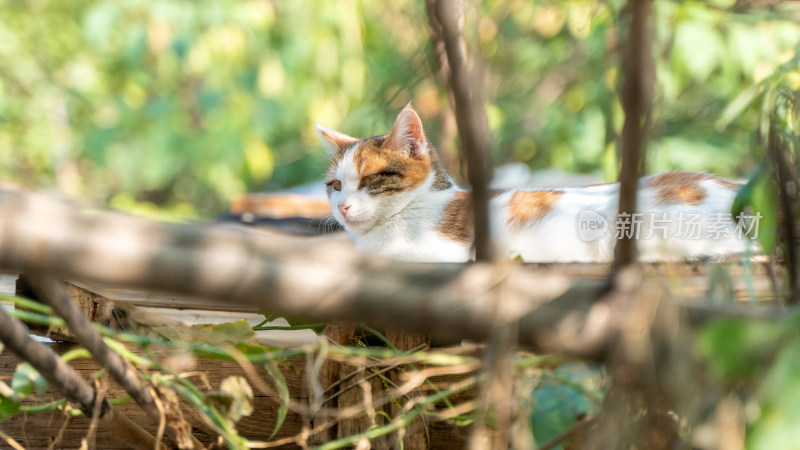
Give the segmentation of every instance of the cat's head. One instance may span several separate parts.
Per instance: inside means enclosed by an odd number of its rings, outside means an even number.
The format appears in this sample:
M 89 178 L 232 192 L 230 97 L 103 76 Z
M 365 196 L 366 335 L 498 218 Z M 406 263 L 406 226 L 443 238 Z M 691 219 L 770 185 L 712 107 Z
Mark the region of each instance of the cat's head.
M 349 231 L 356 234 L 364 234 L 380 223 L 402 211 L 415 199 L 429 190 L 443 190 L 453 185 L 440 166 L 435 152 L 426 139 L 420 118 L 409 105 L 400 112 L 389 134 L 363 139 L 359 139 L 316 125 L 324 145 L 333 158 L 327 174 L 327 191 L 334 217 Z

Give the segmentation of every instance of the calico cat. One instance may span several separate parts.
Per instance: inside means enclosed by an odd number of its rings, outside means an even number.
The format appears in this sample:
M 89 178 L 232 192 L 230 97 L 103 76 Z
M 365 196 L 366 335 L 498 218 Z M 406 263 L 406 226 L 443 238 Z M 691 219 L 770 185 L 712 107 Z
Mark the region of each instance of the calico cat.
M 638 238 L 641 257 L 645 260 L 718 257 L 745 252 L 749 241 L 744 232 L 752 232 L 757 223 L 744 217 L 733 218 L 729 211 L 739 184 L 709 174 L 690 172 L 668 172 L 640 179 L 637 200 L 638 214 L 617 218 L 619 183 L 572 188 L 497 191 L 490 202 L 490 226 L 492 238 L 500 257 L 519 258 L 528 262 L 606 262 L 612 260 L 617 234 L 624 233 Z M 401 110 L 389 134 L 360 140 L 316 124 L 323 143 L 333 157 L 327 175 L 327 192 L 334 217 L 354 239 L 356 250 L 402 260 L 428 262 L 464 262 L 471 258 L 472 228 L 469 191 L 459 189 L 443 169 L 435 151 L 425 136 L 420 118 L 410 105 Z

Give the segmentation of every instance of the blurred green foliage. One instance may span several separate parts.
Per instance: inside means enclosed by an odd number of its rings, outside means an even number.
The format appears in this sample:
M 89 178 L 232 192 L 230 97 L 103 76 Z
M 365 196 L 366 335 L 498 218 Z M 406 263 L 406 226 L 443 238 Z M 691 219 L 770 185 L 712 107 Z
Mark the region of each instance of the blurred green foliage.
M 445 89 L 438 81 L 424 2 L 407 0 L 388 2 L 373 0 L 323 2 L 306 0 L 225 2 L 164 0 L 92 1 L 0 0 L 0 177 L 36 188 L 50 187 L 91 202 L 146 213 L 160 212 L 175 217 L 209 217 L 224 211 L 232 197 L 250 191 L 277 189 L 319 179 L 328 160 L 319 148 L 313 121 L 362 137 L 387 131 L 400 107 L 412 100 L 426 123 L 432 141 L 445 149 L 455 136 L 442 130 L 449 111 Z M 583 1 L 489 0 L 471 7 L 467 15 L 467 41 L 482 54 L 482 76 L 495 163 L 523 161 L 533 168 L 554 167 L 571 171 L 601 171 L 607 179 L 615 179 L 618 164 L 616 141 L 623 119 L 618 99 L 621 1 Z M 710 2 L 657 0 L 655 6 L 656 105 L 653 113 L 654 139 L 648 158 L 648 171 L 675 169 L 706 170 L 726 176 L 744 176 L 763 155 L 753 150 L 760 112 L 757 104 L 747 103 L 722 125 L 718 124 L 729 103 L 796 55 L 800 34 L 797 15 L 779 5 L 769 10 L 747 10 L 724 0 Z M 800 86 L 800 77 L 795 66 L 788 83 Z
M 721 384 L 736 392 L 740 402 L 744 405 L 744 419 L 747 425 L 746 448 L 757 449 L 796 448 L 800 434 L 797 425 L 800 415 L 800 340 L 798 313 L 793 313 L 780 320 L 767 322 L 736 320 L 720 320 L 705 327 L 697 340 L 699 353 L 710 363 L 713 370 L 712 382 Z

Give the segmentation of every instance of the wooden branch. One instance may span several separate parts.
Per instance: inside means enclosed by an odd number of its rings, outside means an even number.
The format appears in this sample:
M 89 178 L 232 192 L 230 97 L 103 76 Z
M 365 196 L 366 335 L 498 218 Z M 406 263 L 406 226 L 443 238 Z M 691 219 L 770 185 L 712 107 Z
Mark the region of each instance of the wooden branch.
M 472 206 L 474 225 L 474 244 L 476 261 L 486 261 L 491 259 L 492 251 L 489 239 L 488 220 L 488 205 L 489 195 L 487 186 L 492 174 L 487 151 L 486 124 L 482 101 L 476 87 L 475 74 L 471 74 L 468 66 L 466 45 L 461 36 L 463 17 L 463 3 L 458 0 L 436 0 L 436 15 L 441 28 L 441 34 L 444 41 L 450 69 L 450 85 L 455 103 L 456 119 L 462 152 L 462 158 L 466 158 L 468 179 L 472 187 Z
M 88 417 L 92 417 L 95 405 L 96 391 L 87 384 L 75 371 L 48 348 L 42 344 L 35 341 L 28 335 L 29 331 L 25 325 L 11 317 L 0 308 L 0 340 L 12 351 L 32 365 L 49 383 L 57 388 L 69 401 L 77 403 L 81 409 Z M 155 441 L 155 438 L 118 411 L 104 399 L 100 404 L 99 420 L 102 426 L 113 431 L 114 435 L 121 441 L 132 448 L 145 450 L 167 448 Z
M 112 350 L 104 343 L 101 335 L 95 330 L 90 321 L 72 301 L 59 281 L 49 277 L 33 277 L 31 281 L 33 286 L 58 315 L 62 317 L 77 338 L 78 342 L 90 352 L 101 366 L 105 368 L 112 377 L 142 408 L 153 423 L 158 425 L 161 420 L 165 420 L 158 408 L 149 388 L 142 382 L 135 369 L 128 364 L 121 356 Z M 169 436 L 177 443 L 179 448 L 189 448 L 200 449 L 205 447 L 191 434 L 191 427 L 186 421 L 166 420 L 166 430 Z
M 411 332 L 429 332 L 439 341 L 467 340 L 486 341 L 492 328 L 494 290 L 503 283 L 505 304 L 519 322 L 521 344 L 538 350 L 590 357 L 604 347 L 613 320 L 602 313 L 602 305 L 590 305 L 607 283 L 603 279 L 578 282 L 569 289 L 568 277 L 534 271 L 521 265 L 511 265 L 502 281 L 491 264 L 413 264 L 359 256 L 348 241 L 302 239 L 229 225 L 213 227 L 165 224 L 113 213 L 81 212 L 65 204 L 34 195 L 0 192 L 0 268 L 15 272 L 44 273 L 68 279 L 220 299 L 231 303 L 324 321 L 338 320 L 369 323 L 373 327 L 401 327 Z
M 786 262 L 788 269 L 789 284 L 786 304 L 795 305 L 800 301 L 800 275 L 798 267 L 800 263 L 798 259 L 800 251 L 800 244 L 797 240 L 796 229 L 794 223 L 793 196 L 797 196 L 796 190 L 800 185 L 800 180 L 792 176 L 790 163 L 782 152 L 788 147 L 783 145 L 779 132 L 771 120 L 767 139 L 768 155 L 774 167 L 773 172 L 776 177 L 778 192 L 778 205 L 780 221 L 778 225 L 783 230 L 778 230 L 778 234 L 783 234 L 786 244 Z M 796 187 L 794 189 L 790 188 L 791 183 Z
M 623 60 L 624 80 L 621 95 L 621 100 L 625 116 L 621 139 L 621 158 L 619 202 L 619 215 L 636 213 L 636 191 L 647 141 L 646 130 L 652 94 L 652 67 L 650 19 L 651 5 L 649 0 L 631 0 L 628 4 L 630 19 L 626 53 Z M 635 233 L 623 234 L 617 241 L 615 249 L 615 267 L 622 267 L 634 263 L 637 259 Z

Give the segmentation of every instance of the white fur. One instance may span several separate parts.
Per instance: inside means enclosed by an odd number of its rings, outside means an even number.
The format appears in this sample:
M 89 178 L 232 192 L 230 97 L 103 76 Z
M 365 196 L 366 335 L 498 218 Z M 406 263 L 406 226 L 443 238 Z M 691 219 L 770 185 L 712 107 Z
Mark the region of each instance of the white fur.
M 355 148 L 346 151 L 334 177 L 342 181 L 342 192 L 333 191 L 330 200 L 336 218 L 352 236 L 359 251 L 402 260 L 426 262 L 462 262 L 470 259 L 471 246 L 448 239 L 438 229 L 444 209 L 459 189 L 432 191 L 433 174 L 421 185 L 413 190 L 383 197 L 372 197 L 358 188 L 359 176 L 352 160 Z M 508 258 L 519 257 L 528 262 L 607 262 L 613 259 L 619 184 L 609 184 L 591 187 L 557 189 L 564 192 L 548 214 L 531 225 L 520 228 L 507 226 L 509 212 L 507 205 L 514 191 L 505 192 L 490 201 L 490 225 L 498 256 Z M 749 244 L 748 239 L 732 237 L 716 239 L 707 236 L 715 215 L 729 213 L 735 193 L 711 180 L 700 181 L 707 194 L 698 205 L 677 204 L 667 206 L 656 201 L 656 189 L 648 187 L 648 177 L 640 180 L 636 209 L 643 214 L 638 244 L 642 260 L 661 260 L 714 257 L 743 253 Z M 594 240 L 582 239 L 579 230 L 581 213 L 604 218 L 608 225 L 606 233 Z M 700 235 L 697 239 L 682 239 L 676 235 L 680 216 L 698 215 Z M 734 222 L 720 222 L 728 234 L 735 236 Z M 647 238 L 651 216 L 657 219 L 653 235 Z M 346 218 L 338 211 L 338 206 L 345 203 L 350 205 Z M 661 239 L 659 225 L 667 227 L 668 239 Z
M 357 148 L 355 146 L 346 151 L 336 170 L 335 178 L 342 182 L 342 191 L 332 191 L 329 200 L 332 206 L 334 216 L 345 228 L 354 239 L 357 250 L 367 253 L 372 253 L 396 259 L 423 262 L 427 261 L 458 262 L 469 260 L 470 247 L 447 239 L 435 230 L 442 212 L 455 193 L 454 189 L 442 191 L 429 191 L 434 179 L 434 173 L 429 174 L 427 180 L 415 189 L 388 196 L 373 197 L 358 188 L 360 177 L 352 159 Z M 339 205 L 350 205 L 345 218 L 339 210 Z
M 527 262 L 609 262 L 613 260 L 613 251 L 616 240 L 616 226 L 619 183 L 589 187 L 558 189 L 564 193 L 549 213 L 530 227 L 519 230 L 509 228 L 505 222 L 508 212 L 505 206 L 513 192 L 504 193 L 491 201 L 493 236 L 497 243 L 500 256 L 513 258 L 518 256 Z M 701 181 L 701 185 L 706 191 L 706 197 L 697 205 L 682 204 L 662 204 L 656 201 L 656 189 L 648 186 L 648 180 L 655 175 L 640 180 L 637 192 L 637 211 L 642 214 L 638 244 L 641 259 L 647 261 L 689 258 L 712 258 L 744 253 L 749 243 L 748 237 L 736 238 L 735 222 L 724 220 L 725 214 L 729 214 L 736 193 L 711 180 Z M 602 236 L 590 241 L 581 238 L 579 216 L 586 210 L 599 214 L 593 217 L 604 217 L 609 225 L 608 231 Z M 697 218 L 699 238 L 683 238 L 680 228 L 681 218 Z M 719 225 L 724 231 L 717 240 L 708 235 L 709 231 Z M 662 239 L 661 226 L 666 230 L 667 239 Z M 655 223 L 651 223 L 651 218 L 656 218 Z

